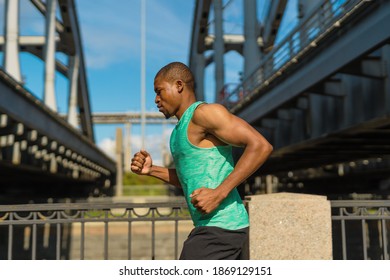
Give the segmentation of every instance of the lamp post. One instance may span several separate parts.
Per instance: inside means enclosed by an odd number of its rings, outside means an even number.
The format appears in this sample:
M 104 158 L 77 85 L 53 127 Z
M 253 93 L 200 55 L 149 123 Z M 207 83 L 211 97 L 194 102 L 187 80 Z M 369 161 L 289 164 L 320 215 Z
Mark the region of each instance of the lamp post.
M 146 28 L 146 0 L 141 0 L 141 139 L 142 137 L 141 143 L 142 143 L 140 148 L 145 149 L 145 97 L 146 93 L 145 84 L 145 70 L 146 58 L 145 60 L 146 52 L 145 48 L 146 42 L 145 44 Z

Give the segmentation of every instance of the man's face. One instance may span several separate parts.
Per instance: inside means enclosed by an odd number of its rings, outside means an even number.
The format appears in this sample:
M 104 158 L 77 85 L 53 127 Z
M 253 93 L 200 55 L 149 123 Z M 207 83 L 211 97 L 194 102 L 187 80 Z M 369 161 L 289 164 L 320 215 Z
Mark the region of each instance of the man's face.
M 160 112 L 164 114 L 167 119 L 176 114 L 177 108 L 178 95 L 177 90 L 173 83 L 166 82 L 162 77 L 157 77 L 154 81 L 154 90 L 156 94 L 155 102 Z

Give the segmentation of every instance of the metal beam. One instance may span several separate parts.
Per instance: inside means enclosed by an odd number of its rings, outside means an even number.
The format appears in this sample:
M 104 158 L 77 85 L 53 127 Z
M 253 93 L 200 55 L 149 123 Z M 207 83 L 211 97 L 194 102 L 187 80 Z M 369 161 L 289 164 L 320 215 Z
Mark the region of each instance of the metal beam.
M 325 79 L 344 66 L 370 51 L 384 44 L 390 37 L 389 32 L 381 27 L 390 25 L 390 2 L 383 2 L 382 6 L 355 23 L 349 31 L 341 35 L 333 34 L 338 37 L 332 44 L 326 44 L 326 40 L 322 45 L 324 47 L 315 46 L 316 54 L 316 58 L 306 62 L 302 68 L 298 71 L 291 73 L 288 78 L 280 82 L 278 86 L 274 87 L 260 98 L 252 102 L 243 110 L 236 114 L 250 123 L 252 123 L 275 110 L 283 104 L 301 95 L 307 89 Z
M 194 18 L 193 18 L 191 42 L 189 56 L 189 67 L 193 72 L 195 77 L 195 81 L 196 95 L 198 100 L 204 100 L 204 69 L 205 71 L 204 45 L 205 38 L 208 33 L 208 19 L 211 2 L 211 0 L 200 0 L 196 1 L 195 0 Z
M 89 93 L 87 81 L 86 68 L 82 48 L 82 44 L 77 14 L 76 7 L 73 0 L 59 0 L 61 14 L 65 27 L 66 34 L 69 35 L 69 39 L 70 49 L 72 45 L 71 42 L 74 41 L 74 50 L 68 54 L 73 56 L 76 52 L 79 56 L 80 62 L 79 68 L 78 91 L 78 103 L 80 115 L 81 123 L 81 129 L 84 135 L 85 135 L 93 141 L 94 141 L 94 134 L 92 122 L 90 103 L 89 97 Z M 70 36 L 71 31 L 72 36 Z
M 224 56 L 225 50 L 224 52 L 223 29 L 223 11 L 222 0 L 213 0 L 214 10 L 215 39 L 213 46 L 214 52 L 215 74 L 215 90 L 214 101 L 216 101 L 218 97 L 221 90 L 223 89 L 225 81 L 224 74 Z
M 19 82 L 23 81 L 22 80 L 20 67 L 19 56 L 18 38 L 19 36 L 19 0 L 7 0 L 5 3 L 5 38 L 4 47 L 4 61 L 3 63 L 5 71 L 9 73 L 12 76 Z
M 263 49 L 270 50 L 274 44 L 279 28 L 285 9 L 286 8 L 287 0 L 275 0 L 270 2 L 269 9 L 267 14 L 262 25 L 263 25 L 263 31 L 262 36 L 264 44 Z
M 390 129 L 385 127 L 390 127 L 390 118 L 383 117 L 363 123 L 361 123 L 351 128 L 335 131 L 331 133 L 322 135 L 313 139 L 304 139 L 301 141 L 275 150 L 268 161 L 262 168 L 262 172 L 276 172 L 310 168 L 332 164 L 347 162 L 364 159 L 379 158 L 390 155 L 390 147 L 388 141 L 390 134 Z
M 98 113 L 93 113 L 92 118 L 94 124 L 125 124 L 129 123 L 136 124 L 141 124 L 141 112 L 113 113 L 106 113 L 96 112 Z M 164 124 L 162 123 L 176 124 L 178 119 L 174 118 L 166 119 L 161 113 L 157 112 L 145 112 L 146 123 L 153 124 Z
M 55 18 L 55 13 L 49 11 L 49 4 L 55 5 L 56 1 L 46 1 L 46 4 L 39 0 L 31 0 L 32 4 L 45 16 L 47 17 L 51 14 L 49 22 L 50 24 L 50 38 L 39 36 L 21 36 L 18 41 L 17 50 L 22 51 L 29 52 L 49 63 L 45 63 L 45 98 L 49 107 L 55 110 L 56 106 L 54 88 L 54 71 L 57 70 L 68 78 L 68 66 L 61 63 L 53 58 L 55 52 L 62 52 L 71 57 L 75 56 L 76 54 L 80 56 L 78 85 L 77 86 L 77 104 L 81 117 L 81 128 L 82 132 L 93 140 L 94 136 L 91 118 L 91 112 L 90 108 L 84 61 L 75 5 L 73 0 L 59 0 L 59 9 L 63 23 Z M 5 38 L 0 35 L 0 49 L 5 49 Z M 13 67 L 18 63 L 12 63 Z M 45 25 L 48 29 L 49 24 Z M 11 26 L 17 26 L 15 23 Z M 10 1 L 15 3 L 18 1 Z M 70 57 L 69 61 L 73 61 Z M 71 71 L 73 74 L 75 69 Z M 41 50 L 44 46 L 44 51 Z M 13 40 L 6 40 L 11 42 Z
M 69 100 L 67 120 L 73 127 L 77 127 L 78 126 L 77 117 L 77 89 L 80 65 L 80 63 L 79 54 L 77 54 L 74 56 L 69 57 L 69 61 L 70 69 L 68 78 L 69 80 Z
M 342 73 L 364 77 L 380 79 L 385 78 L 387 74 L 385 69 L 386 61 L 384 61 L 379 57 L 366 57 L 361 60 L 358 60 L 348 65 L 341 70 Z
M 244 79 L 248 77 L 255 69 L 260 64 L 261 60 L 261 55 L 257 40 L 260 34 L 258 21 L 257 16 L 257 9 L 256 0 L 247 0 L 243 1 L 244 7 L 244 32 L 245 40 L 243 44 L 244 69 L 243 74 Z
M 99 150 L 95 144 L 88 138 L 82 135 L 59 116 L 50 110 L 23 88 L 20 84 L 16 82 L 0 69 L 0 112 L 9 116 L 16 121 L 22 123 L 30 129 L 38 131 L 38 133 L 47 137 L 65 146 L 75 152 L 103 167 L 113 173 L 115 172 L 115 163 L 109 157 Z
M 242 55 L 243 55 L 243 46 L 245 41 L 245 37 L 244 35 L 236 34 L 223 34 L 224 49 L 224 53 L 226 53 L 230 51 L 235 51 Z M 215 40 L 215 35 L 211 34 L 210 34 L 205 37 L 205 46 L 207 50 L 212 50 Z M 257 45 L 259 46 L 261 45 L 258 40 Z M 211 62 L 215 61 L 213 57 Z
M 47 11 L 47 6 L 40 0 L 30 0 L 33 5 L 45 16 Z M 58 20 L 56 20 L 55 24 L 56 30 L 57 32 L 62 33 L 64 31 L 64 27 L 62 23 Z
M 57 105 L 55 93 L 55 30 L 55 26 L 56 6 L 57 0 L 47 0 L 48 9 L 46 13 L 46 28 L 45 33 L 46 39 L 44 47 L 44 59 L 45 63 L 44 80 L 44 103 L 51 109 L 55 112 L 57 112 Z

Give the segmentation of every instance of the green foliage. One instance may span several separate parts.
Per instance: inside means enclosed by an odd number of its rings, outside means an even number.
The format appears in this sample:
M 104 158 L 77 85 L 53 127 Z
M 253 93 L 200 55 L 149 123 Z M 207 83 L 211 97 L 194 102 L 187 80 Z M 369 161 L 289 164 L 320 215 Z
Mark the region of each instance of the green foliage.
M 126 196 L 164 196 L 169 195 L 169 190 L 167 185 L 147 185 L 143 186 L 139 185 L 128 185 L 123 187 L 123 195 Z
M 164 195 L 168 195 L 169 191 L 168 190 L 168 186 L 164 184 L 164 182 L 160 180 L 153 177 L 147 176 L 143 176 L 135 174 L 131 172 L 125 172 L 123 179 L 123 196 L 149 196 Z
M 138 175 L 134 173 L 130 172 L 126 172 L 123 177 L 123 185 L 159 185 L 164 184 L 162 181 L 156 178 L 149 176 L 144 176 Z

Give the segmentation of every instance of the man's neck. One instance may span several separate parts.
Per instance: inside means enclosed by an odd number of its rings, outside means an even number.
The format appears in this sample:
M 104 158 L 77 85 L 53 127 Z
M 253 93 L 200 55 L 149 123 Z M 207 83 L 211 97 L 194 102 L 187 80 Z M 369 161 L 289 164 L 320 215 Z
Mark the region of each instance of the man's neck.
M 180 108 L 175 115 L 178 120 L 180 120 L 180 119 L 184 113 L 192 104 L 196 102 L 196 100 L 194 96 L 193 98 L 189 98 L 184 102 L 182 104 L 180 107 Z

